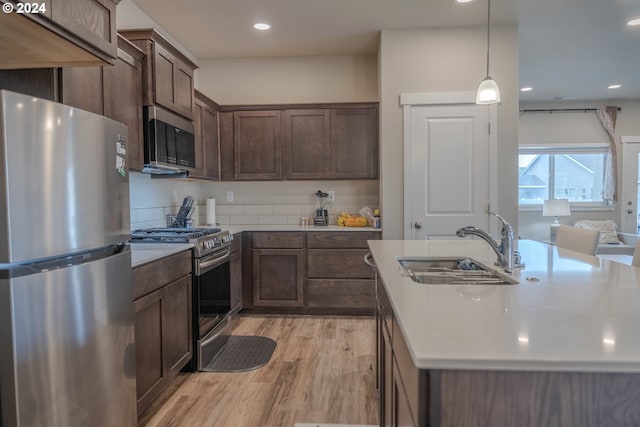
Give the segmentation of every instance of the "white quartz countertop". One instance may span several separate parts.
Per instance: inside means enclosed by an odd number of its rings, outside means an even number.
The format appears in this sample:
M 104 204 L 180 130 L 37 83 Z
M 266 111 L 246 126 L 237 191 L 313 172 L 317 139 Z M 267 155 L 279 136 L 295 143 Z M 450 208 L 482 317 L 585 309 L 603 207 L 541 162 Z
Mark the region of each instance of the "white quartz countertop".
M 496 258 L 486 241 L 459 239 L 454 240 L 399 241 L 393 240 L 368 241 L 372 254 L 392 304 L 397 321 L 417 367 L 425 369 L 547 370 L 562 371 L 640 372 L 640 268 L 634 267 L 528 240 L 518 240 L 517 245 L 527 266 L 513 274 L 520 284 L 513 285 L 442 285 L 418 284 L 400 274 L 397 256 L 454 256 L 471 257 L 491 267 Z
M 301 225 L 261 225 L 219 225 L 218 227 L 224 230 L 227 230 L 233 234 L 245 231 L 249 232 L 258 231 L 293 231 L 310 232 L 321 231 L 342 232 L 365 231 L 382 231 L 378 228 L 366 227 L 347 227 L 335 225 L 321 226 L 317 226 L 309 225 L 305 226 Z
M 189 243 L 148 243 L 131 243 L 132 267 L 137 267 L 146 263 L 172 255 L 176 253 L 191 249 L 193 245 Z

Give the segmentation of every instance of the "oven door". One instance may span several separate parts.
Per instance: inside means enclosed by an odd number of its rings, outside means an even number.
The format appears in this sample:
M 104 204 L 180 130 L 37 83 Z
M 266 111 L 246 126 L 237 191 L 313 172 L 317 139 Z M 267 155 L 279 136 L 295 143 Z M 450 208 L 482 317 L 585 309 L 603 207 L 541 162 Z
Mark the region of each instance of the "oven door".
M 230 246 L 217 252 L 196 260 L 194 272 L 195 286 L 196 292 L 194 292 L 195 299 L 194 306 L 198 314 L 198 331 L 197 338 L 202 338 L 208 334 L 215 326 L 225 318 L 231 309 L 230 300 Z

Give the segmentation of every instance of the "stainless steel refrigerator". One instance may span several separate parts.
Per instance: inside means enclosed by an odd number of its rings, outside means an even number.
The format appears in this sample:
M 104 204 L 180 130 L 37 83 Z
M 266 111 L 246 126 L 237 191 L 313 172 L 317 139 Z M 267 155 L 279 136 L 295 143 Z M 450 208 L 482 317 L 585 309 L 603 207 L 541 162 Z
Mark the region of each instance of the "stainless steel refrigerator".
M 126 127 L 105 117 L 45 100 L 0 90 L 0 427 L 132 426 L 136 425 L 135 359 L 130 251 L 126 243 L 130 235 L 128 173 L 126 169 Z

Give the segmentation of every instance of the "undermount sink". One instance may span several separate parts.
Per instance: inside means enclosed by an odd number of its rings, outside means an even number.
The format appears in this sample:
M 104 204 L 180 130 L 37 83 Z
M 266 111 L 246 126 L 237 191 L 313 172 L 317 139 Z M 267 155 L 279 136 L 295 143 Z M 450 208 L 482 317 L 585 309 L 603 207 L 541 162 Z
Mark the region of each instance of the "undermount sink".
M 489 284 L 502 285 L 517 284 L 517 281 L 505 274 L 489 267 L 471 258 L 459 257 L 401 257 L 397 259 L 401 267 L 402 274 L 410 278 L 415 282 L 425 284 L 475 284 L 482 285 Z

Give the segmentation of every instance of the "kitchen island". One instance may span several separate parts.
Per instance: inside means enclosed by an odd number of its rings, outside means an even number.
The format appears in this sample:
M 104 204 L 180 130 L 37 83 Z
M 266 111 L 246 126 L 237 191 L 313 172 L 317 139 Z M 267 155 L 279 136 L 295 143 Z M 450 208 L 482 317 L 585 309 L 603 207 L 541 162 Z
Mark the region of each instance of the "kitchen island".
M 429 257 L 441 256 L 469 257 L 491 267 L 496 255 L 483 240 L 453 240 L 401 241 L 370 241 L 369 245 L 378 270 L 379 349 L 381 364 L 383 419 L 386 425 L 445 426 L 640 425 L 640 298 L 640 269 L 532 241 L 521 240 L 517 242 L 525 267 L 512 275 L 520 283 L 512 285 L 435 285 L 419 284 L 402 275 L 396 258 L 404 256 Z

